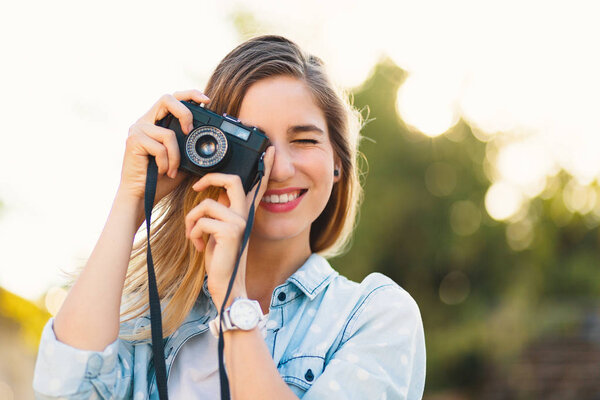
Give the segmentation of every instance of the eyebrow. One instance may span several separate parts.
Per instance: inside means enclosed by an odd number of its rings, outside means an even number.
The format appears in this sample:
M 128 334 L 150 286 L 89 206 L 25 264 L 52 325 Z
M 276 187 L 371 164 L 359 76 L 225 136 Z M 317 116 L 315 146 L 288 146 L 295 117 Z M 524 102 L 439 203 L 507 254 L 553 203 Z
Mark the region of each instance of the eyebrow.
M 324 134 L 325 132 L 320 128 L 312 124 L 308 124 L 306 125 L 297 125 L 289 127 L 287 131 L 288 135 L 291 135 L 304 132 L 315 132 L 320 134 Z

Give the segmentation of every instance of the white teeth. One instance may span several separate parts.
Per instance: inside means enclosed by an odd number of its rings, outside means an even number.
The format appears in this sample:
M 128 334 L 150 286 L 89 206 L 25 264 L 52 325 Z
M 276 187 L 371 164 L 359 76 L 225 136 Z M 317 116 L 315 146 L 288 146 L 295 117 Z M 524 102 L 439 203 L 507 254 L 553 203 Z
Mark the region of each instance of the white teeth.
M 265 196 L 263 197 L 263 201 L 269 203 L 286 203 L 294 200 L 300 195 L 299 191 L 295 191 L 297 192 L 288 193 L 280 195 L 272 194 L 274 195 Z

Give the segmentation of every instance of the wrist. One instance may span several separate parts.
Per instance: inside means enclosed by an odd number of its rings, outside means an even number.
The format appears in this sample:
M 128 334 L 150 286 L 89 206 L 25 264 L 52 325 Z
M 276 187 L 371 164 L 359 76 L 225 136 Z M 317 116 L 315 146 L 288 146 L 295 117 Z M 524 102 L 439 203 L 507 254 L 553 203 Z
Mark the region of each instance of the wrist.
M 248 297 L 245 288 L 240 285 L 234 285 L 225 305 L 224 309 L 225 308 L 229 307 L 235 299 L 239 297 L 246 298 Z M 226 294 L 227 288 L 222 289 L 224 290 L 218 291 L 214 291 L 214 294 L 209 288 L 213 302 L 219 312 L 223 302 Z
M 261 307 L 258 301 L 245 298 L 237 298 L 233 301 L 231 306 L 225 308 L 222 314 L 210 321 L 209 326 L 211 332 L 213 336 L 218 337 L 221 330 L 225 332 L 234 331 L 251 332 L 253 331 L 260 332 L 263 337 L 266 337 L 266 322 L 267 318 L 262 312 Z
M 129 210 L 135 218 L 136 224 L 136 228 L 139 228 L 143 222 L 145 218 L 144 211 L 144 205 L 143 200 L 136 196 L 129 193 L 121 188 L 119 188 L 113 202 L 113 207 L 125 208 Z

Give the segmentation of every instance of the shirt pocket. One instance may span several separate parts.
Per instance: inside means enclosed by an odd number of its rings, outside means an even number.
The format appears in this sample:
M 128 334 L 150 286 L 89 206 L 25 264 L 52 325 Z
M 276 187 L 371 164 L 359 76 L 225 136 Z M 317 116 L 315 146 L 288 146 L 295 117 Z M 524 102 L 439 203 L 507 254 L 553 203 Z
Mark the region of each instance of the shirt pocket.
M 303 355 L 299 355 L 280 362 L 278 366 L 278 370 L 282 378 L 289 386 L 298 388 L 302 394 L 309 389 L 322 373 L 324 368 L 324 358 L 320 356 Z

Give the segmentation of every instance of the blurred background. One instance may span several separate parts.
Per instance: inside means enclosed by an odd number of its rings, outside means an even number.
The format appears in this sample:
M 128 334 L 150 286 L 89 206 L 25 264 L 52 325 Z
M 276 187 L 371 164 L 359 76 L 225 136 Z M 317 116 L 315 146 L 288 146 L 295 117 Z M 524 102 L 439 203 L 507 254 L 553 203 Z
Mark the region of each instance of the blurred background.
M 362 143 L 365 197 L 351 251 L 331 262 L 343 274 L 357 281 L 373 271 L 385 272 L 417 300 L 424 322 L 428 356 L 425 399 L 600 399 L 600 185 L 600 69 L 598 5 L 595 1 L 356 1 L 186 1 L 78 2 L 33 0 L 8 4 L 0 17 L 2 137 L 0 155 L 0 400 L 32 399 L 31 382 L 41 327 L 58 309 L 66 294 L 66 273 L 84 265 L 100 233 L 118 185 L 127 129 L 163 94 L 192 87 L 202 89 L 213 68 L 226 53 L 246 38 L 262 33 L 282 33 L 325 60 L 335 81 L 349 91 L 367 120 Z

